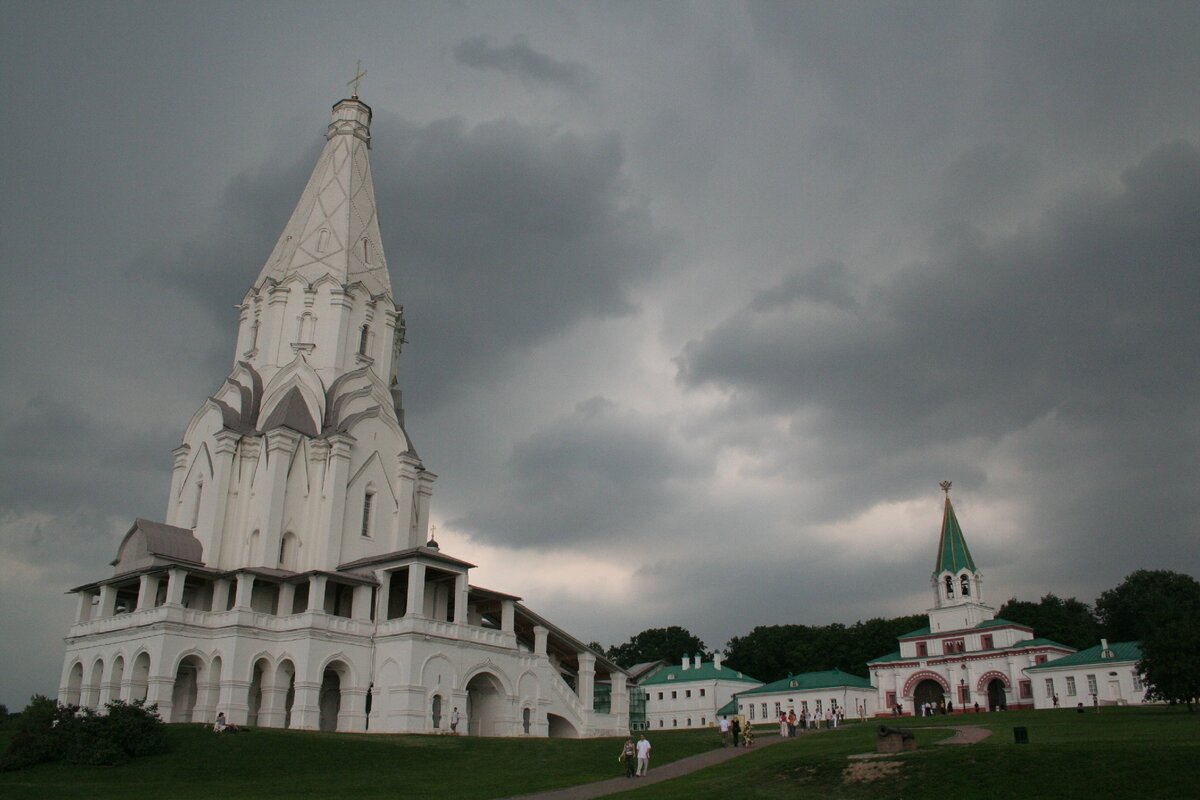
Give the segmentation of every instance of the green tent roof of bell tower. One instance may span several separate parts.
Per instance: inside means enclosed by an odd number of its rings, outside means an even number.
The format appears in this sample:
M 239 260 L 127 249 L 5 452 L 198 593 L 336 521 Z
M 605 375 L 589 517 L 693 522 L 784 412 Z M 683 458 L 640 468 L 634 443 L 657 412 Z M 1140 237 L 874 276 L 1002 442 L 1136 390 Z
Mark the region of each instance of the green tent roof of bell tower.
M 972 573 L 976 572 L 976 567 L 970 553 L 950 500 L 947 493 L 940 539 L 934 573 L 935 576 L 944 572 L 957 573 L 965 569 Z

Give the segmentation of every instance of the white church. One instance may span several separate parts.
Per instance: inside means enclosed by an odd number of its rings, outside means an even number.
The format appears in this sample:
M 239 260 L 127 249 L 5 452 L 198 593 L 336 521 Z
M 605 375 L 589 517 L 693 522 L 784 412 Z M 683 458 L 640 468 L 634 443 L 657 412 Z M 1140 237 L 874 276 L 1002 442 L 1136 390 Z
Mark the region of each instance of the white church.
M 1033 630 L 1022 624 L 996 618 L 996 610 L 983 602 L 982 575 L 974 563 L 949 497 L 950 482 L 940 484 L 946 494 L 939 545 L 931 580 L 934 604 L 928 611 L 929 625 L 899 637 L 899 650 L 868 662 L 872 684 L 875 688 L 875 713 L 921 714 L 924 708 L 945 709 L 951 712 L 1035 707 L 1033 680 L 1025 671 L 1074 653 L 1075 649 L 1044 638 L 1035 638 Z
M 393 295 L 382 244 L 369 162 L 371 109 L 355 95 L 334 105 L 324 148 L 295 209 L 256 280 L 242 298 L 232 371 L 189 421 L 174 459 L 165 523 L 137 519 L 119 546 L 111 575 L 70 590 L 78 596 L 77 616 L 68 636 L 58 701 L 97 708 L 114 699 L 155 702 L 168 722 L 211 722 L 219 711 L 238 725 L 346 731 L 447 732 L 457 709 L 457 733 L 490 736 L 592 736 L 625 734 L 629 727 L 627 673 L 509 595 L 470 584 L 471 564 L 443 553 L 428 534 L 434 474 L 425 468 L 406 431 L 396 375 L 405 328 L 403 310 Z

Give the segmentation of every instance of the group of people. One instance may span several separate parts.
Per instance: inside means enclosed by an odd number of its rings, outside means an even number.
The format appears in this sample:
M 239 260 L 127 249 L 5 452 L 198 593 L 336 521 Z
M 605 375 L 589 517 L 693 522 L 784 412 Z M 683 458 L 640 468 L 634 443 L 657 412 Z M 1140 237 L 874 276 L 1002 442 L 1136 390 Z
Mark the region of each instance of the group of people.
M 721 734 L 722 747 L 728 746 L 729 737 L 732 733 L 733 746 L 737 747 L 741 744 L 748 747 L 753 745 L 753 727 L 748 724 L 743 725 L 741 718 L 736 716 L 731 720 L 726 716 L 721 716 L 718 721 L 718 727 Z
M 636 744 L 632 738 L 628 738 L 624 744 L 618 759 L 624 764 L 627 778 L 640 777 L 646 777 L 651 748 L 650 742 L 646 739 L 645 734 L 640 734 Z
M 798 716 L 795 709 L 790 709 L 786 712 L 780 711 L 779 721 L 781 737 L 795 737 L 798 730 L 820 729 L 823 721 L 825 728 L 836 728 L 842 719 L 841 711 L 830 708 L 826 709 L 823 715 L 804 707 Z

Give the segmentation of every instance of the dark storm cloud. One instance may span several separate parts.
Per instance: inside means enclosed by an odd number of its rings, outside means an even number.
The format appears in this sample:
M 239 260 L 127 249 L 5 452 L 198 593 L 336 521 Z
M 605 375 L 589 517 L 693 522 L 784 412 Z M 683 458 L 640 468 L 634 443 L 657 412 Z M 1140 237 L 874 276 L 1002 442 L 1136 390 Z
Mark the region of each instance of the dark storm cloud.
M 151 507 L 170 464 L 169 450 L 179 441 L 175 432 L 140 429 L 132 419 L 129 428 L 115 429 L 96 422 L 83 409 L 67 400 L 38 396 L 11 412 L 0 430 L 0 508 L 16 513 L 37 512 L 57 514 L 80 511 L 128 514 L 153 512 L 161 515 L 161 509 Z
M 454 118 L 416 127 L 387 114 L 377 114 L 372 131 L 376 142 L 388 142 L 372 151 L 372 171 L 394 296 L 406 309 L 410 341 L 403 364 L 405 386 L 419 386 L 421 403 L 437 402 L 452 388 L 503 369 L 505 357 L 563 331 L 581 318 L 622 316 L 635 311 L 628 293 L 660 263 L 666 248 L 665 236 L 656 231 L 646 209 L 630 195 L 622 174 L 623 152 L 617 134 L 578 135 L 504 120 L 472 127 Z M 142 256 L 133 271 L 140 276 L 156 276 L 187 288 L 234 332 L 235 313 L 230 308 L 252 284 L 302 190 L 319 152 L 319 140 L 303 158 L 283 160 L 237 177 L 225 192 L 221 218 L 211 231 L 170 253 Z M 225 367 L 232 340 L 216 350 L 212 361 Z
M 406 375 L 416 375 L 423 403 L 434 402 L 467 379 L 493 376 L 505 368 L 505 357 L 564 331 L 581 318 L 615 318 L 635 311 L 629 293 L 660 264 L 668 244 L 641 203 L 631 196 L 622 174 L 623 154 L 617 134 L 578 135 L 504 120 L 468 128 L 461 120 L 444 120 L 420 127 L 381 126 L 377 136 L 394 142 L 374 164 L 375 184 L 396 296 L 406 305 L 412 346 L 406 355 Z
M 843 309 L 852 308 L 856 303 L 853 294 L 853 279 L 843 263 L 831 260 L 823 262 L 807 272 L 790 274 L 781 284 L 758 293 L 751 302 L 749 308 L 754 312 L 765 312 L 790 306 L 798 300 L 805 299 L 815 303 L 824 303 Z
M 565 547 L 628 544 L 676 515 L 687 500 L 677 483 L 701 476 L 706 467 L 674 441 L 670 428 L 661 421 L 621 410 L 601 397 L 580 403 L 572 415 L 551 423 L 515 446 L 504 478 L 499 483 L 501 495 L 481 503 L 464 518 L 451 521 L 451 525 L 493 543 L 511 547 L 550 545 Z
M 508 46 L 490 46 L 487 36 L 479 35 L 465 40 L 456 45 L 453 51 L 456 61 L 462 65 L 482 70 L 490 69 L 519 78 L 527 86 L 538 84 L 560 88 L 572 93 L 585 95 L 595 88 L 595 79 L 586 66 L 577 62 L 557 60 L 532 48 L 523 36 L 516 36 Z
M 774 466 L 820 477 L 853 476 L 857 504 L 913 492 L 915 482 L 948 473 L 970 487 L 987 481 L 979 456 L 1008 438 L 1004 451 L 1034 480 L 1020 483 L 1025 502 L 1044 511 L 1032 524 L 1052 526 L 1059 553 L 1081 549 L 1108 563 L 1136 563 L 1136 555 L 1114 560 L 1140 519 L 1154 518 L 1160 547 L 1177 551 L 1179 541 L 1194 541 L 1200 506 L 1193 493 L 1153 477 L 1162 470 L 1192 476 L 1200 443 L 1200 314 L 1200 225 L 1200 152 L 1190 143 L 1178 142 L 1158 148 L 1122 175 L 1122 190 L 1112 196 L 1075 198 L 1046 213 L 1037 225 L 1014 235 L 990 239 L 970 229 L 955 228 L 934 241 L 929 259 L 859 292 L 859 307 L 834 313 L 801 301 L 791 306 L 760 299 L 796 295 L 785 282 L 686 347 L 679 361 L 679 380 L 687 386 L 717 385 L 731 391 L 733 413 L 773 412 L 791 418 L 794 441 L 776 446 Z M 821 456 L 815 471 L 801 455 L 813 447 Z M 1069 451 L 1069 462 L 1049 467 Z
M 933 256 L 860 294 L 860 309 L 816 317 L 808 305 L 786 306 L 762 300 L 796 294 L 792 279 L 761 294 L 757 301 L 686 347 L 680 361 L 680 379 L 690 387 L 711 383 L 750 392 L 783 409 L 813 408 L 851 427 L 906 445 L 936 436 L 1002 435 L 1056 409 L 1081 414 L 1119 415 L 1151 397 L 1173 412 L 1191 404 L 1200 376 L 1196 348 L 1163 346 L 1163 342 L 1194 342 L 1200 331 L 1200 275 L 1195 260 L 1200 248 L 1200 154 L 1192 144 L 1180 142 L 1156 150 L 1123 176 L 1124 190 L 1116 197 L 1073 202 L 1046 215 L 1037 229 L 992 241 L 969 229 L 951 229 L 935 243 Z

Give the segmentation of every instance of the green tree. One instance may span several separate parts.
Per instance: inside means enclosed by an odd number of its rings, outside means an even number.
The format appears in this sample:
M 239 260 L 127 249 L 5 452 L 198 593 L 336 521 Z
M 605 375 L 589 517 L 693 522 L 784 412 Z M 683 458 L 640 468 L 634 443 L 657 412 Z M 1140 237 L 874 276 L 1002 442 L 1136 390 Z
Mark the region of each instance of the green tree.
M 1147 639 L 1157 626 L 1182 614 L 1200 614 L 1200 582 L 1188 575 L 1167 570 L 1143 570 L 1132 572 L 1119 586 L 1101 593 L 1096 603 L 1096 613 L 1105 635 L 1112 641 L 1131 641 Z
M 628 642 L 610 647 L 607 652 L 608 658 L 620 666 L 627 668 L 637 664 L 662 659 L 670 663 L 680 661 L 683 655 L 691 656 L 697 653 L 706 655 L 705 645 L 701 640 L 685 628 L 678 626 L 672 626 L 664 628 L 654 628 L 645 630 L 630 638 Z
M 1200 700 L 1200 652 L 1200 614 L 1193 611 L 1162 622 L 1142 640 L 1143 656 L 1137 667 L 1145 676 L 1148 699 L 1187 704 L 1188 711 L 1194 711 L 1194 703 Z
M 848 626 L 838 623 L 822 626 L 788 625 L 758 626 L 745 636 L 734 637 L 726 644 L 727 662 L 731 667 L 764 682 L 779 680 L 790 674 L 827 670 L 835 668 L 865 677 L 868 673 L 867 661 L 897 650 L 897 637 L 925 625 L 925 615 L 913 615 L 890 619 L 876 618 Z
M 1062 599 L 1051 593 L 1044 596 L 1039 602 L 1021 601 L 1014 597 L 1001 606 L 998 612 L 1000 618 L 1023 624 L 1033 628 L 1036 635 L 1079 649 L 1085 649 L 1096 644 L 1100 637 L 1100 627 L 1091 606 L 1075 598 Z

